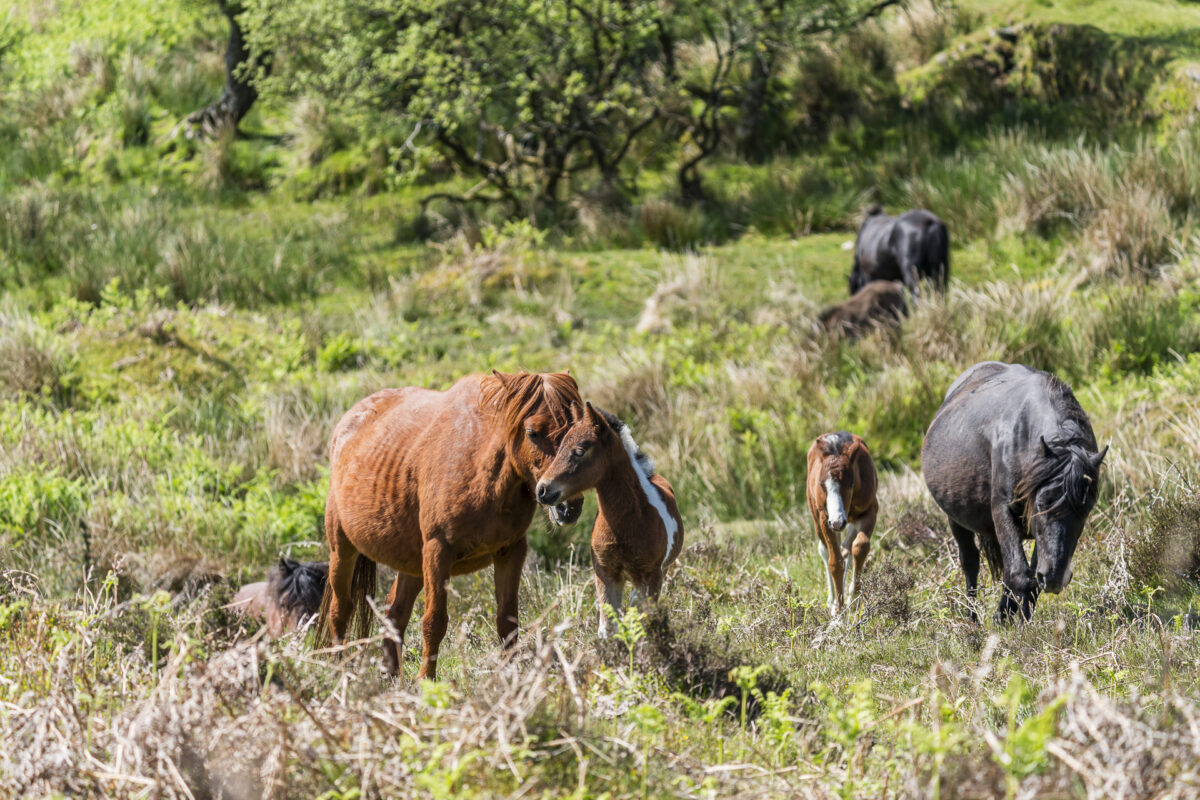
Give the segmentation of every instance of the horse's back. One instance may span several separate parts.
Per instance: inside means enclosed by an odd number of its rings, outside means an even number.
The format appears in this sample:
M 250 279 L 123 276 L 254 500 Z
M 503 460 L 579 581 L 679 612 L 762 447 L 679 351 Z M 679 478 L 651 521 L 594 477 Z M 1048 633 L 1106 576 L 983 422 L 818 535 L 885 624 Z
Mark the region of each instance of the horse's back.
M 944 226 L 944 221 L 937 215 L 926 209 L 913 209 L 903 213 L 895 218 L 899 226 L 924 231 L 933 226 Z
M 927 486 L 938 505 L 961 524 L 975 531 L 991 530 L 990 504 L 994 491 L 1009 495 L 1015 467 L 1022 462 L 1029 448 L 1042 433 L 1052 434 L 1059 424 L 1052 408 L 1053 400 L 1048 390 L 1051 375 L 1024 365 L 989 361 L 975 364 L 962 373 L 952 384 L 925 437 L 922 449 L 922 470 Z
M 335 523 L 363 555 L 409 574 L 419 568 L 422 539 L 420 528 L 421 473 L 431 464 L 442 465 L 473 454 L 477 428 L 472 422 L 478 415 L 480 375 L 462 379 L 445 391 L 408 387 L 381 390 L 360 401 L 346 413 L 335 428 L 330 447 L 330 494 L 327 503 L 327 526 Z
M 411 418 L 422 409 L 432 407 L 442 393 L 418 387 L 402 387 L 381 390 L 359 401 L 341 417 L 331 436 L 329 452 L 331 469 L 336 469 L 346 446 L 355 442 L 361 435 L 370 433 L 382 425 L 393 424 L 407 415 Z

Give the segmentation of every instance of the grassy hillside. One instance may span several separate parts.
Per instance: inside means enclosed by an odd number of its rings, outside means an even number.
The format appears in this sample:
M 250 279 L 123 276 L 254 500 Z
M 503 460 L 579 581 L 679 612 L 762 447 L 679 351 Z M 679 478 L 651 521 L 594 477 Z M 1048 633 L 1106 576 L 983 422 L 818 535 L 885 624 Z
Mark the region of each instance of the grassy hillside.
M 0 493 L 0 783 L 14 796 L 376 797 L 380 796 L 777 797 L 1186 797 L 1199 791 L 1200 591 L 1200 288 L 1200 158 L 1194 133 L 1200 13 L 1192 3 L 1123 3 L 969 3 L 891 13 L 843 39 L 819 42 L 788 67 L 789 134 L 769 161 L 751 165 L 728 152 L 706 169 L 711 202 L 690 207 L 673 196 L 671 144 L 639 156 L 628 207 L 579 191 L 570 218 L 550 229 L 420 198 L 468 183 L 436 163 L 420 174 L 397 167 L 387 125 L 348 127 L 310 99 L 264 99 L 235 135 L 198 143 L 171 136 L 179 120 L 220 92 L 223 19 L 203 3 L 17 3 L 0 29 Z M 521 595 L 523 640 L 511 658 L 494 646 L 491 570 L 454 579 L 438 686 L 414 684 L 418 623 L 409 626 L 405 677 L 380 677 L 377 637 L 338 654 L 313 650 L 301 635 L 271 642 L 223 607 L 240 582 L 259 579 L 280 554 L 323 560 L 327 436 L 354 401 L 385 385 L 447 386 L 464 372 L 571 368 L 587 398 L 621 416 L 678 491 L 687 544 L 659 607 L 623 620 L 619 642 L 598 644 L 587 544 L 595 502 L 570 530 L 535 521 Z M 970 623 L 954 545 L 920 478 L 920 438 L 953 377 L 981 359 L 1019 361 L 1056 372 L 1071 384 L 1110 453 L 1068 590 L 1042 600 L 1031 624 L 1004 628 L 990 621 L 999 586 L 985 578 L 980 625 Z M 854 228 L 868 203 L 932 208 L 949 222 L 953 242 L 950 291 L 922 302 L 900 330 L 842 343 L 816 330 L 817 310 L 844 297 Z M 831 622 L 804 493 L 806 451 L 814 436 L 836 428 L 862 433 L 881 468 L 881 511 L 859 613 Z

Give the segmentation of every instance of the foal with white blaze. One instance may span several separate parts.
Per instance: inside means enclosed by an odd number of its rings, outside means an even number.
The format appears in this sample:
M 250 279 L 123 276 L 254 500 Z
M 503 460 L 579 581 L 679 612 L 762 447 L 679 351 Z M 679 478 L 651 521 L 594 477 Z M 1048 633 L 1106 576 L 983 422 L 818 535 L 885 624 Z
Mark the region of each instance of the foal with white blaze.
M 666 570 L 682 550 L 683 526 L 671 485 L 661 476 L 654 473 L 653 463 L 637 446 L 628 427 L 611 413 L 593 408 L 589 402 L 565 434 L 555 458 L 536 486 L 536 500 L 548 506 L 574 497 L 591 488 L 596 488 L 599 511 L 592 534 L 591 543 L 599 612 L 599 636 L 607 639 L 609 622 L 604 606 L 609 604 L 619 617 L 626 579 L 633 583 L 633 601 L 639 604 L 641 597 L 658 598 Z
M 823 434 L 815 440 L 808 453 L 807 500 L 817 528 L 819 553 L 827 568 L 828 603 L 831 615 L 838 615 L 843 607 L 843 593 L 848 606 L 855 600 L 858 576 L 864 568 L 878 511 L 876 498 L 877 474 L 868 448 L 859 436 L 844 432 Z M 844 575 L 848 560 L 852 569 L 848 590 L 843 592 Z

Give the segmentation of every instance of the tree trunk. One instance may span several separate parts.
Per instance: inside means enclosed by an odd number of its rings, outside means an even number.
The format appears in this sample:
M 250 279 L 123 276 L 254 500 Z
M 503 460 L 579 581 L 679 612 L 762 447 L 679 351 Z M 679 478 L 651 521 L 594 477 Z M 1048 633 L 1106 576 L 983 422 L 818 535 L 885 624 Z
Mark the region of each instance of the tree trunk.
M 739 111 L 739 121 L 736 132 L 737 148 L 744 157 L 753 162 L 760 163 L 771 155 L 771 144 L 765 140 L 764 121 L 764 114 L 768 101 L 768 92 L 774 64 L 774 52 L 769 46 L 765 52 L 761 52 L 758 48 L 754 48 L 750 75 L 746 85 Z
M 680 167 L 677 175 L 677 179 L 681 200 L 685 206 L 704 205 L 708 200 L 699 169 L 700 158 L 696 158 Z
M 251 56 L 238 20 L 243 8 L 238 0 L 215 0 L 227 19 L 231 30 L 225 56 L 226 85 L 220 98 L 208 106 L 189 115 L 176 130 L 176 135 L 183 135 L 186 139 L 213 138 L 226 128 L 235 128 L 249 111 L 258 96 L 257 90 L 241 72 L 240 67 L 248 62 Z M 269 70 L 269 59 L 261 59 L 260 63 Z

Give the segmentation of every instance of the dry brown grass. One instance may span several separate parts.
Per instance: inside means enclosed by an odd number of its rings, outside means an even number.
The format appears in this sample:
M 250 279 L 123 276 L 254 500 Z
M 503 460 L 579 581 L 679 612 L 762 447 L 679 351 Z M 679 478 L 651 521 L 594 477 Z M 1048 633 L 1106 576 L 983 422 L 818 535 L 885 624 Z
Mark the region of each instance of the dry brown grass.
M 63 400 L 69 389 L 67 381 L 71 363 L 71 355 L 59 337 L 54 337 L 31 316 L 10 306 L 0 307 L 0 365 L 0 396 L 35 397 Z

